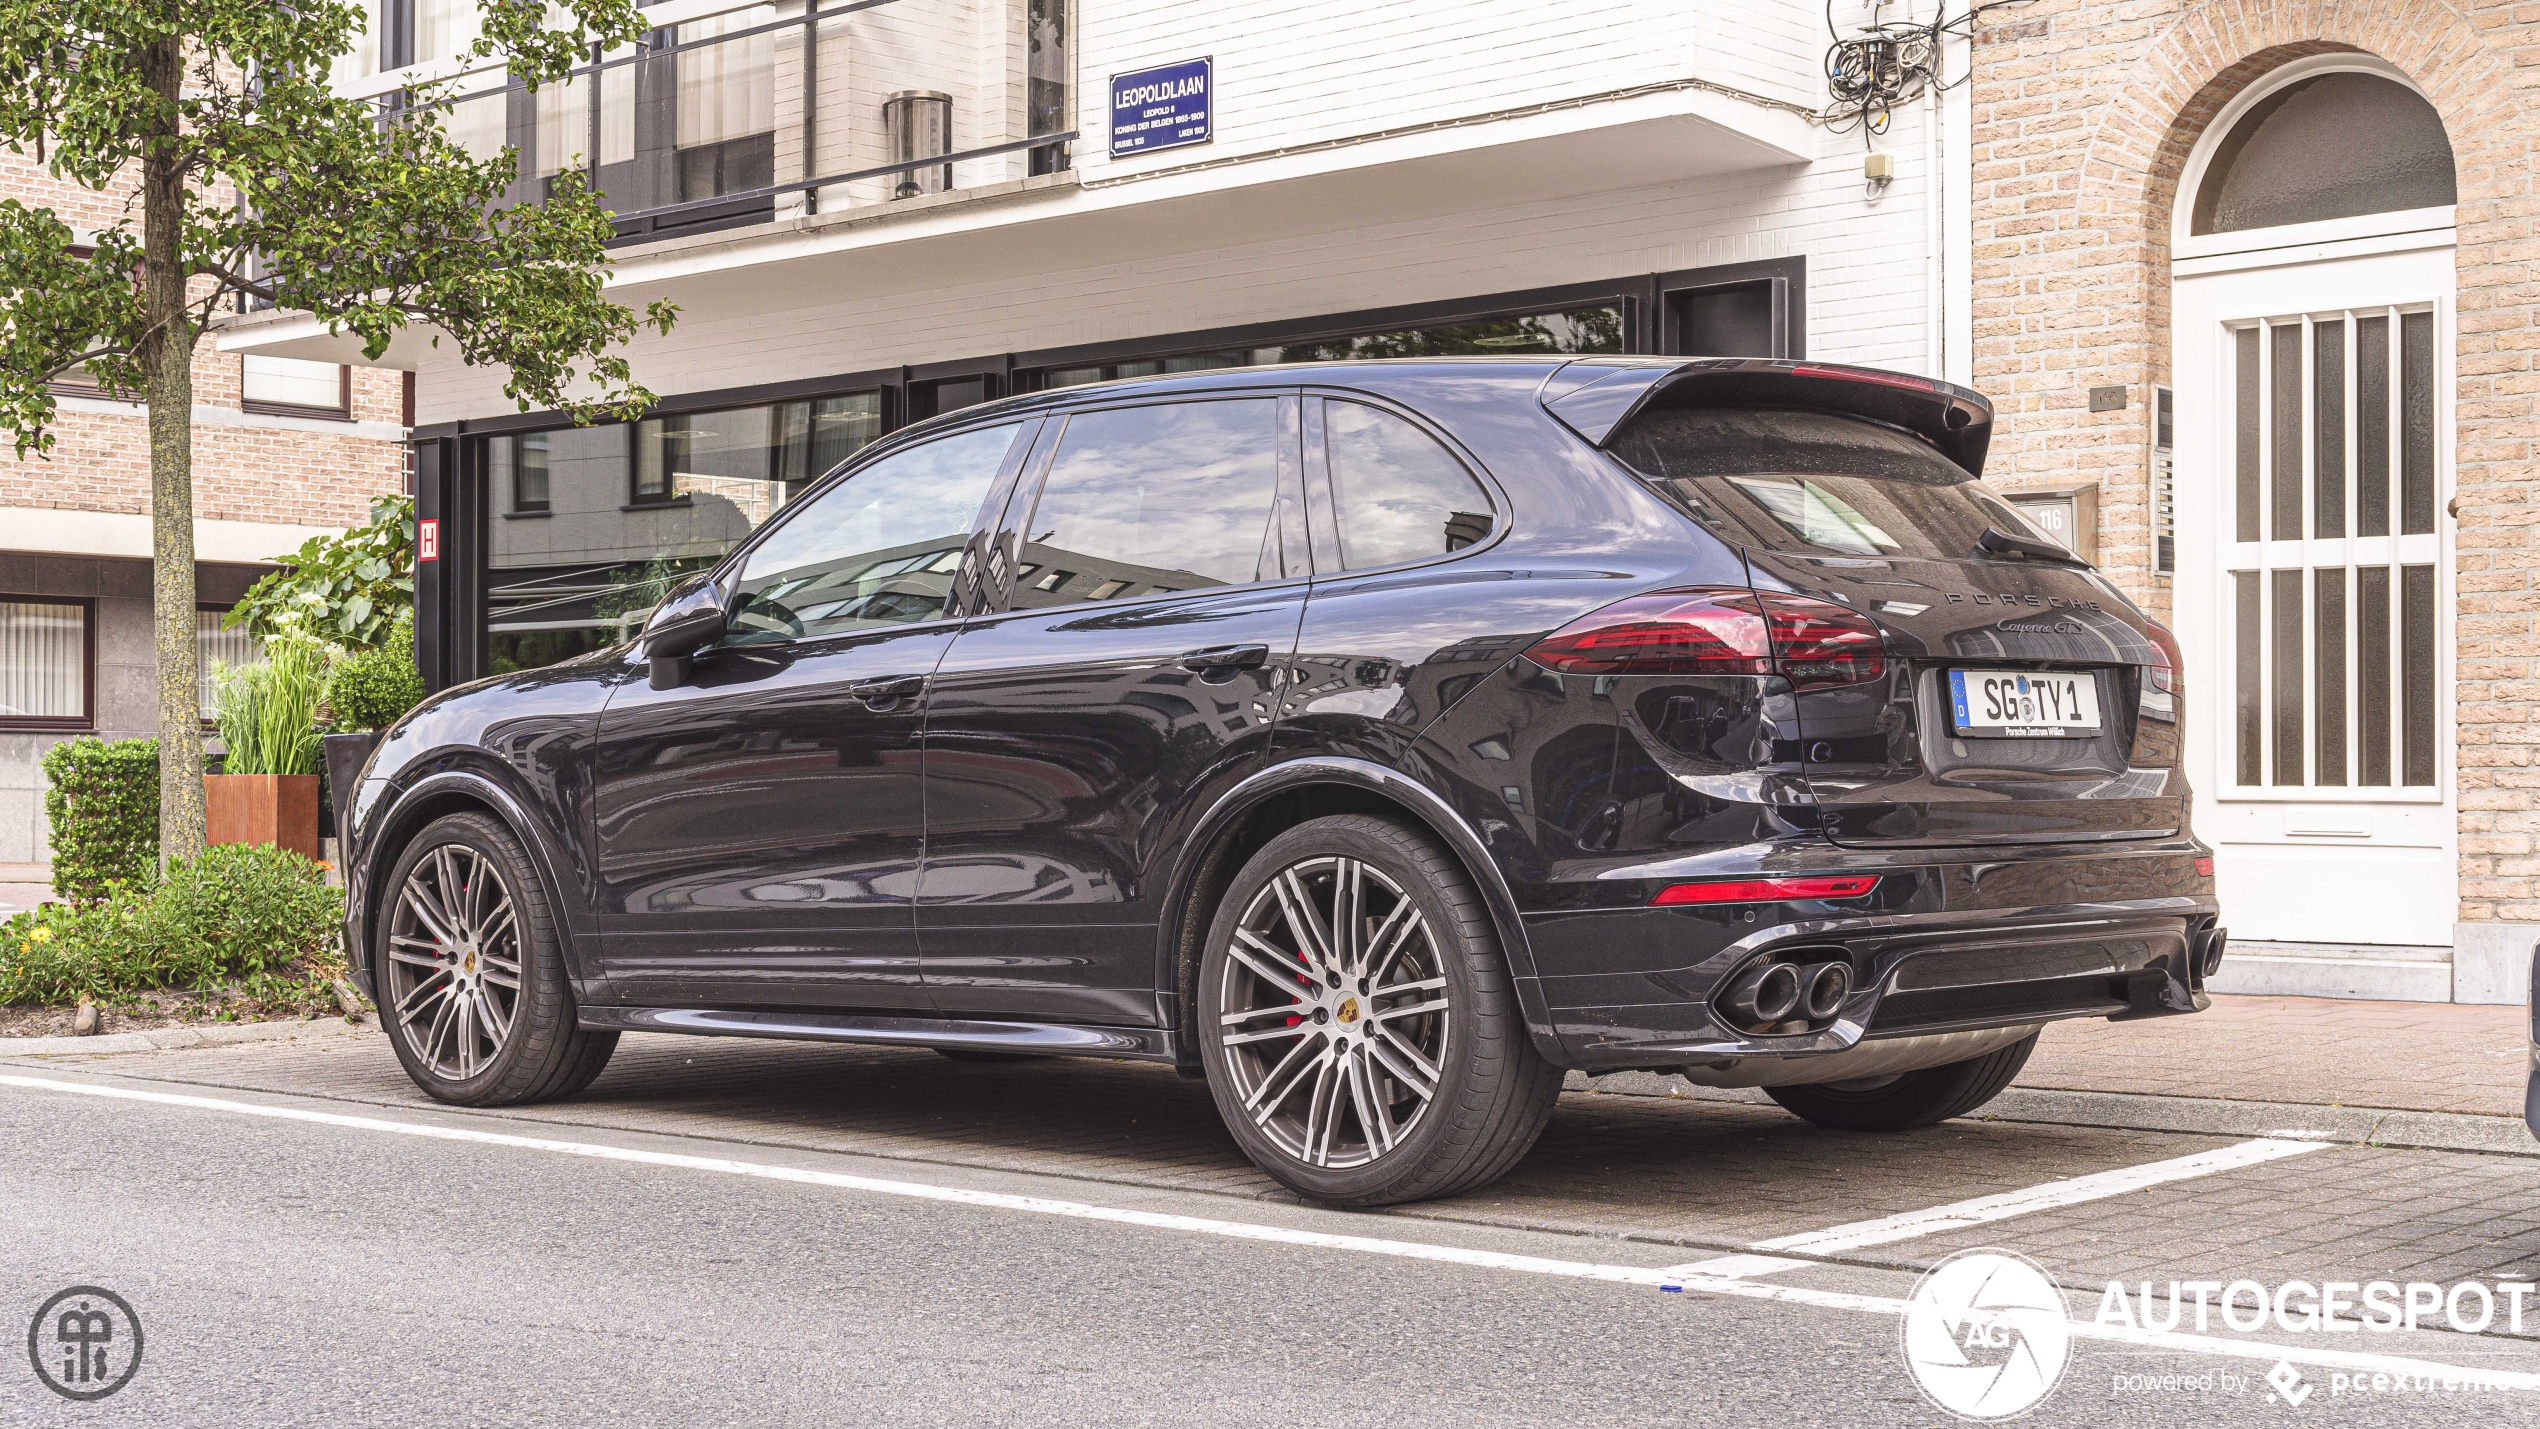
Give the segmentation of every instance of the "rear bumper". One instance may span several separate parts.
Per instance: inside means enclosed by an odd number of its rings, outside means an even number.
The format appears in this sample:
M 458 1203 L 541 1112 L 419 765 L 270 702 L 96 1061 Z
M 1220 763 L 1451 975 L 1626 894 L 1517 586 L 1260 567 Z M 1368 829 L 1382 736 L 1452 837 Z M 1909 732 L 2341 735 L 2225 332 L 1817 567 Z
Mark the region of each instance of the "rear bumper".
M 1643 1068 L 1682 1069 L 1699 1081 L 1757 1086 L 1805 1079 L 1781 1071 L 1765 1075 L 1745 1063 L 1829 1059 L 1825 1080 L 1841 1079 L 1864 1045 L 1909 1040 L 1940 1050 L 1967 1035 L 2079 1017 L 2126 1019 L 2188 1014 L 2210 1005 L 2202 984 L 2219 937 L 2217 906 L 2209 895 L 2185 895 L 2035 907 L 1760 922 L 1695 965 L 1647 972 L 1636 981 L 1675 994 L 1663 1000 L 1565 1006 L 1546 998 L 1554 1032 L 1575 1066 L 1591 1071 Z M 1759 959 L 1849 960 L 1856 986 L 1826 1027 L 1785 1035 L 1755 1035 L 1730 1024 L 1714 1000 L 1737 973 Z M 1581 980 L 1546 977 L 1547 990 Z M 1625 913 L 1615 918 L 1617 934 L 1628 930 Z

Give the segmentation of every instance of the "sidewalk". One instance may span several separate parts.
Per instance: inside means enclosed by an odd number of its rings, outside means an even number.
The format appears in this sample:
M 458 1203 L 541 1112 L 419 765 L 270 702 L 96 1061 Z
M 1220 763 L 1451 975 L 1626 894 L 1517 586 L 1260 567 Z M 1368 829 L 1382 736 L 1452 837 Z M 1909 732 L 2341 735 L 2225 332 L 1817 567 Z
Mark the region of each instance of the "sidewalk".
M 2135 1022 L 2073 1021 L 2050 1024 L 2016 1086 L 2027 1088 L 2520 1117 L 2523 1107 L 2528 1051 L 2525 1008 L 2515 1007 L 2216 994 L 2207 1013 Z

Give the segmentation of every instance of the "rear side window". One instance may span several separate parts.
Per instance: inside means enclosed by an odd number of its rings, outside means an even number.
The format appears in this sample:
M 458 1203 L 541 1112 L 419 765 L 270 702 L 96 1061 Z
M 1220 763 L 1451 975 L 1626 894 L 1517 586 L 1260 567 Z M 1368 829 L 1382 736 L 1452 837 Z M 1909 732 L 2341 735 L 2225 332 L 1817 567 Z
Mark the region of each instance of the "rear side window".
M 1281 572 L 1269 520 L 1277 488 L 1277 400 L 1247 398 L 1107 409 L 1070 416 L 1025 533 L 1012 596 L 1016 609 L 1132 597 L 1276 578 Z
M 1611 446 L 1615 455 L 1723 538 L 1766 550 L 1800 553 L 1964 559 L 1977 555 L 1976 542 L 1989 525 L 2015 535 L 2046 539 L 2005 500 L 1908 432 L 1821 412 L 1691 409 L 1645 413 Z
M 1480 484 L 1453 455 L 1422 430 L 1394 414 L 1359 403 L 1329 399 L 1324 404 L 1325 445 L 1342 570 L 1364 569 L 1448 553 L 1479 542 L 1493 530 L 1492 506 Z

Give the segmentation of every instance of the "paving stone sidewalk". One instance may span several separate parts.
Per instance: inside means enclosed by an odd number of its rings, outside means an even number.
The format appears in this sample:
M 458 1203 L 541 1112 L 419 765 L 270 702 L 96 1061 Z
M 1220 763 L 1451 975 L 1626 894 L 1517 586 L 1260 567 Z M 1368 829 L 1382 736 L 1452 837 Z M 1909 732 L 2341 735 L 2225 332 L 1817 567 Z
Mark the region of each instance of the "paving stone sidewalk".
M 2525 1008 L 2217 994 L 2209 1011 L 2193 1016 L 2131 1022 L 2073 1021 L 2051 1024 L 2016 1085 L 2031 1088 L 2519 1117 L 2523 1110 L 2528 1052 Z

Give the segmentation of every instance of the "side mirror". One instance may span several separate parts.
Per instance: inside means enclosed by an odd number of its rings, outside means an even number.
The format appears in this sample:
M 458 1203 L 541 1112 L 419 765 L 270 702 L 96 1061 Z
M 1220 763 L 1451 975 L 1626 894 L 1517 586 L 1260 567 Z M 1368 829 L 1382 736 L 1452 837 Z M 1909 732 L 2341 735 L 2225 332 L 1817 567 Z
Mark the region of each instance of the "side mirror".
M 656 690 L 668 690 L 686 682 L 693 672 L 694 654 L 721 637 L 727 626 L 727 614 L 721 592 L 709 577 L 699 576 L 673 589 L 649 616 L 639 641 L 650 662 L 650 687 Z

